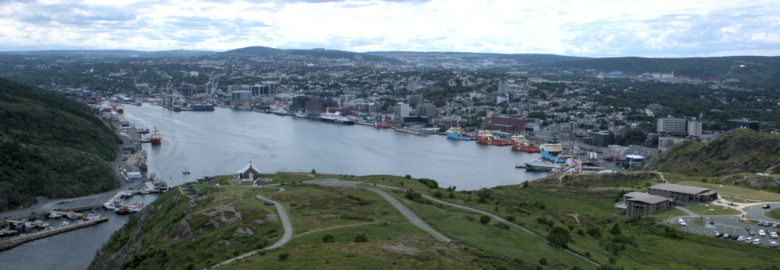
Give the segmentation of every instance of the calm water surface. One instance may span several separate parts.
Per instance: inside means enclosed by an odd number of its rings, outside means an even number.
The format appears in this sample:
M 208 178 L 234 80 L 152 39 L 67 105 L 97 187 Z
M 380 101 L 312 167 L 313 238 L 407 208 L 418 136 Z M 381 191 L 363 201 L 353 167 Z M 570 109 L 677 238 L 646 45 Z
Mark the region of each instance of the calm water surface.
M 143 145 L 149 156 L 150 172 L 157 173 L 169 181 L 169 185 L 174 186 L 206 176 L 230 174 L 240 170 L 251 161 L 265 174 L 284 171 L 309 172 L 313 169 L 321 173 L 356 175 L 391 174 L 436 179 L 442 187 L 456 186 L 458 190 L 471 190 L 502 185 L 511 185 L 543 177 L 545 173 L 515 169 L 514 164 L 532 160 L 540 155 L 514 151 L 508 146 L 503 147 L 480 145 L 473 141 L 455 141 L 436 135 L 424 137 L 361 125 L 349 126 L 306 119 L 219 108 L 212 112 L 173 112 L 146 104 L 142 107 L 125 106 L 125 118 L 139 128 L 159 128 L 163 137 L 162 146 Z M 4 252 L 0 252 L 0 269 L 84 269 L 88 267 L 96 252 L 110 237 L 113 232 L 125 224 L 129 217 L 103 212 L 110 218 L 109 222 L 31 242 Z M 156 196 L 146 195 L 132 199 L 149 204 Z M 191 171 L 190 175 L 181 174 L 184 169 Z

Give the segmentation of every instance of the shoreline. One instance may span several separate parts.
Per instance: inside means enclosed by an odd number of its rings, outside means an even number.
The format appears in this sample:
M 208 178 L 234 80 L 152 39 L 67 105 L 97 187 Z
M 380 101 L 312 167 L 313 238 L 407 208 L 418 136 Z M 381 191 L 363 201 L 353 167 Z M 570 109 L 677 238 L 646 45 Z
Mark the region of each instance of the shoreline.
M 8 218 L 45 215 L 47 211 L 50 211 L 59 208 L 65 209 L 72 208 L 80 208 L 95 205 L 101 206 L 111 198 L 118 192 L 131 188 L 135 189 L 142 184 L 137 182 L 127 183 L 122 174 L 122 170 L 128 167 L 129 162 L 142 153 L 143 149 L 139 149 L 134 153 L 128 156 L 126 161 L 123 161 L 124 156 L 123 147 L 134 144 L 136 142 L 140 142 L 141 136 L 134 126 L 127 129 L 114 129 L 114 132 L 121 138 L 123 143 L 116 146 L 117 157 L 108 164 L 114 172 L 115 179 L 120 185 L 118 188 L 104 192 L 80 197 L 66 198 L 47 198 L 42 202 L 40 201 L 28 207 L 16 209 L 0 212 L 0 216 L 4 218 Z M 114 126 L 118 127 L 118 121 L 110 120 L 110 122 L 104 121 L 107 125 L 111 123 L 115 124 Z M 69 200 L 73 202 L 63 204 L 57 204 L 58 202 Z M 122 130 L 127 130 L 127 132 L 122 132 Z

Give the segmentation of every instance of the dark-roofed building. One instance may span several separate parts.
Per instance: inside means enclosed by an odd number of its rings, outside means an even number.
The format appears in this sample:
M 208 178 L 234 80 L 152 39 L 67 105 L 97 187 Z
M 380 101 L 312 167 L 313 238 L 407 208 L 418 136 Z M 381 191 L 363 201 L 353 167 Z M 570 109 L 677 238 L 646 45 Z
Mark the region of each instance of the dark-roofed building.
M 697 187 L 688 186 L 666 183 L 658 183 L 648 188 L 648 193 L 673 199 L 678 203 L 690 203 L 709 202 L 718 199 L 717 192 L 710 189 Z
M 628 216 L 635 216 L 648 215 L 671 208 L 674 204 L 673 200 L 669 198 L 645 193 L 635 192 L 631 192 L 624 195 L 624 203 L 616 205 L 617 208 L 624 209 L 624 214 Z
M 260 177 L 260 173 L 252 163 L 251 160 L 243 169 L 237 172 L 238 174 L 238 178 L 241 180 L 249 180 L 251 181 L 256 180 Z

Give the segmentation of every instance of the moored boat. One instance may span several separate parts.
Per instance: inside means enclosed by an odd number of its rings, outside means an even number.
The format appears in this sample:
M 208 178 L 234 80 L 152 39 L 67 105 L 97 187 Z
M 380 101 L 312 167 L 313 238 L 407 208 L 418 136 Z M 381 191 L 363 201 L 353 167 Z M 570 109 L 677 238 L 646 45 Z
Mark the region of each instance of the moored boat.
M 563 147 L 561 144 L 557 143 L 545 143 L 539 147 L 543 158 L 547 160 L 559 163 L 565 162 L 565 160 L 560 157 L 558 157 L 561 152 L 563 151 Z
M 306 115 L 303 111 L 299 111 L 295 113 L 295 117 L 301 118 L 305 118 L 306 116 Z
M 92 212 L 87 215 L 86 219 L 92 221 L 90 220 L 94 220 L 99 218 L 102 216 L 98 213 L 96 212 Z
M 390 128 L 390 126 L 383 123 L 384 124 L 376 123 L 375 121 L 374 126 L 375 128 L 380 129 L 386 129 Z
M 521 135 L 515 135 L 511 137 L 512 145 L 512 149 L 517 150 L 518 150 L 530 153 L 539 153 L 540 151 L 539 147 L 537 147 L 534 143 L 529 141 L 525 136 Z
M 460 127 L 451 127 L 446 131 L 447 135 L 447 138 L 451 139 L 464 140 L 475 140 L 475 136 L 468 136 L 465 132 L 464 133 Z
M 55 211 L 50 211 L 50 213 L 48 217 L 54 219 L 58 219 L 62 216 Z
M 327 107 L 326 112 L 322 113 L 320 117 L 322 121 L 331 122 L 335 122 L 336 119 L 340 116 L 340 112 L 337 111 L 333 113 L 329 112 L 329 107 L 328 109 Z
M 76 219 L 80 218 L 79 215 L 77 215 L 74 211 L 70 211 L 67 216 L 70 219 Z
M 185 169 L 182 173 L 182 174 L 187 175 L 191 174 L 190 173 L 190 171 Z
M 348 117 L 342 116 L 340 116 L 336 118 L 335 122 L 347 125 L 354 125 L 355 123 L 355 121 Z
M 153 145 L 157 145 L 161 144 L 161 141 L 162 137 L 160 131 L 155 128 L 155 129 L 151 135 L 150 140 L 151 144 Z
M 526 170 L 535 171 L 550 171 L 558 167 L 559 167 L 559 165 L 540 159 L 536 159 L 530 162 L 525 162 L 526 168 Z
M 480 130 L 477 136 L 477 140 L 479 143 L 493 145 L 502 146 L 506 146 L 512 144 L 508 141 L 501 140 L 497 138 L 488 130 Z

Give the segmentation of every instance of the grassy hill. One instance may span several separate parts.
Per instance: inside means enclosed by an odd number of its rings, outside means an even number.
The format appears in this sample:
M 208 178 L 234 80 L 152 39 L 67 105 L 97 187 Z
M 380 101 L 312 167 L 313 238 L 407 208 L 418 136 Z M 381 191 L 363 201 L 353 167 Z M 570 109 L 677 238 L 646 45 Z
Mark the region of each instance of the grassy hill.
M 337 59 L 342 58 L 354 60 L 374 62 L 387 62 L 395 64 L 400 64 L 401 60 L 386 57 L 367 54 L 336 50 L 314 49 L 308 50 L 292 49 L 288 50 L 257 46 L 251 46 L 227 51 L 222 53 L 224 55 L 253 55 L 257 56 L 278 55 L 301 55 L 313 57 L 318 57 L 330 59 Z
M 622 71 L 628 74 L 640 74 L 646 72 L 656 72 L 669 73 L 673 72 L 677 75 L 700 78 L 738 79 L 748 81 L 780 82 L 780 57 L 740 56 L 730 57 L 675 58 L 650 58 L 630 57 L 608 58 L 598 58 L 552 63 L 547 66 L 558 68 L 594 69 L 605 72 L 614 71 Z
M 71 100 L 49 91 L 24 85 L 5 79 L 0 79 L 0 159 L 0 211 L 34 203 L 34 196 L 61 197 L 73 197 L 106 191 L 116 188 L 118 184 L 108 162 L 116 157 L 115 147 L 118 138 L 103 122 L 96 118 L 94 112 L 87 106 Z
M 292 239 L 280 248 L 262 251 L 219 268 L 226 269 L 596 269 L 596 265 L 565 251 L 570 251 L 601 264 L 600 269 L 696 269 L 718 268 L 776 269 L 776 249 L 727 241 L 706 236 L 681 232 L 676 225 L 666 226 L 665 219 L 685 215 L 676 208 L 646 217 L 632 218 L 618 215 L 614 205 L 626 191 L 644 191 L 648 186 L 662 181 L 661 174 L 649 172 L 553 176 L 534 181 L 527 185 L 505 186 L 475 191 L 457 191 L 424 184 L 423 180 L 384 175 L 372 176 L 323 175 L 300 173 L 263 174 L 281 186 L 261 188 L 232 183 L 225 176 L 193 187 L 206 195 L 199 198 L 186 197 L 177 190 L 171 190 L 141 212 L 111 238 L 98 253 L 91 269 L 144 268 L 201 269 L 276 242 L 282 234 L 280 222 L 274 218 L 275 209 L 262 203 L 255 195 L 261 194 L 283 204 L 294 228 Z M 301 181 L 315 178 L 335 178 L 364 182 L 363 187 L 384 189 L 436 230 L 455 241 L 447 243 L 437 240 L 407 221 L 380 196 L 362 188 L 332 187 L 307 184 Z M 417 193 L 492 213 L 508 220 L 510 224 L 489 218 L 483 222 L 483 214 L 438 203 L 409 193 Z M 554 231 L 564 231 L 569 238 L 565 250 L 547 243 Z M 666 175 L 670 182 L 689 180 L 685 175 Z M 730 191 L 737 195 L 751 190 L 733 186 Z M 406 192 L 382 187 L 381 185 L 408 188 Z M 354 241 L 359 234 L 365 234 L 365 242 Z
M 736 129 L 724 133 L 713 139 L 707 143 L 685 142 L 671 149 L 652 159 L 646 161 L 642 169 L 685 174 L 709 176 L 722 176 L 743 173 L 771 173 L 771 169 L 777 170 L 780 163 L 780 136 L 761 133 L 748 129 Z

